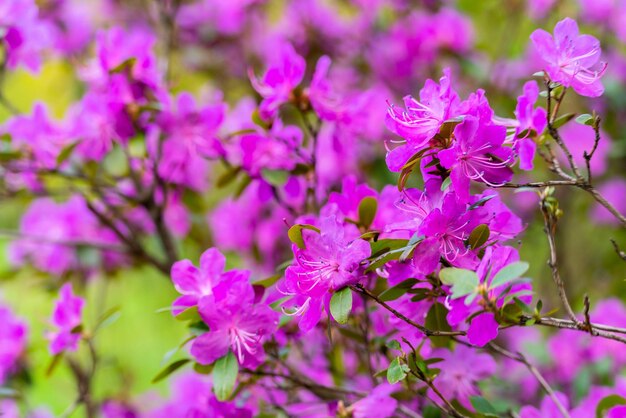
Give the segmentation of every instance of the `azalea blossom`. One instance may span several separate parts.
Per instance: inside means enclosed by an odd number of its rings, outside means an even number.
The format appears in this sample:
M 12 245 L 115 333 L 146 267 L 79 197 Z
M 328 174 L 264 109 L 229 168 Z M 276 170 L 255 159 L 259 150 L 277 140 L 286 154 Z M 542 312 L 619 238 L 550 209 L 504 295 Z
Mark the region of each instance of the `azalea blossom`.
M 81 337 L 81 332 L 77 329 L 82 323 L 82 313 L 85 303 L 84 299 L 75 295 L 71 284 L 67 283 L 60 288 L 59 297 L 55 305 L 51 320 L 52 325 L 56 327 L 55 331 L 50 332 L 47 336 L 50 342 L 49 347 L 51 354 L 55 355 L 65 351 L 76 351 L 78 347 L 78 343 Z

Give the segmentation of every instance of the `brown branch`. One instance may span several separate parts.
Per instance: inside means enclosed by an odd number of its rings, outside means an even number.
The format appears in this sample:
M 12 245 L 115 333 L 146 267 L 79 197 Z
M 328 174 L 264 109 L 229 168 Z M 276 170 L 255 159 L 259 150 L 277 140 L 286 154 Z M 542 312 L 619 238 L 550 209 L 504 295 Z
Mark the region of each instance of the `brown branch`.
M 570 414 L 562 404 L 549 384 L 535 366 L 531 363 L 528 360 L 523 354 L 519 352 L 516 354 L 505 349 L 490 341 L 489 347 L 500 354 L 525 365 L 541 386 L 546 393 L 552 400 L 561 414 L 565 418 L 570 418 Z

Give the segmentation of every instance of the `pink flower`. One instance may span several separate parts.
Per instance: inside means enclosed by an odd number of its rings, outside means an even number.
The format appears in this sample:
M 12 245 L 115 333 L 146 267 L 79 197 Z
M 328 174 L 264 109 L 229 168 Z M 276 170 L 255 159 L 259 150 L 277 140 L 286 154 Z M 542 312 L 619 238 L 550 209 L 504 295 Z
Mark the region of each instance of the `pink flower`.
M 539 96 L 539 89 L 536 81 L 529 81 L 524 84 L 523 91 L 523 95 L 519 96 L 515 112 L 518 124 L 516 127 L 515 138 L 515 149 L 519 158 L 519 167 L 524 170 L 532 170 L 533 166 L 533 161 L 536 150 L 536 143 L 531 136 L 533 130 L 535 134 L 541 134 L 547 125 L 546 110 L 542 108 L 535 108 L 534 106 Z M 524 136 L 519 135 L 525 132 Z
M 445 121 L 456 116 L 459 109 L 459 98 L 456 92 L 451 88 L 450 71 L 446 68 L 439 84 L 429 79 L 420 92 L 420 101 L 410 96 L 404 98 L 405 109 L 401 111 L 392 105 L 389 108 L 386 120 L 387 129 L 404 139 L 406 143 L 389 151 L 387 155 L 387 163 L 391 171 L 400 171 L 401 168 L 412 155 L 427 147 L 429 142 L 438 131 Z
M 626 180 L 617 177 L 609 180 L 599 186 L 598 190 L 620 213 L 625 214 L 626 212 Z M 619 225 L 619 220 L 603 206 L 597 203 L 593 207 L 591 214 L 593 220 L 599 223 L 616 226 Z
M 83 298 L 74 295 L 71 283 L 67 283 L 60 289 L 59 298 L 56 302 L 51 321 L 57 330 L 48 334 L 47 338 L 51 341 L 49 347 L 51 354 L 55 355 L 65 351 L 76 351 L 78 347 L 78 343 L 81 337 L 81 333 L 75 329 L 82 323 L 82 312 L 85 302 Z
M 371 248 L 367 241 L 358 238 L 358 231 L 340 224 L 335 215 L 332 214 L 321 220 L 321 233 L 303 229 L 304 249 L 293 246 L 295 264 L 287 268 L 284 282 L 284 293 L 295 296 L 303 304 L 291 315 L 302 315 L 299 325 L 301 330 L 308 331 L 319 322 L 322 312 L 322 304 L 326 304 L 330 299 L 331 293 L 358 282 L 363 274 L 361 262 L 370 256 Z
M 214 287 L 211 295 L 202 298 L 199 303 L 199 311 L 203 321 L 209 326 L 210 331 L 201 335 L 194 340 L 191 349 L 191 353 L 200 364 L 210 364 L 227 354 L 229 350 L 233 351 L 241 367 L 254 368 L 263 363 L 264 357 L 263 344 L 265 337 L 274 332 L 278 324 L 278 313 L 271 310 L 267 305 L 260 303 L 255 303 L 255 294 L 252 286 L 246 277 L 240 275 L 222 281 Z
M 394 389 L 393 385 L 387 383 L 383 383 L 374 388 L 368 396 L 352 404 L 348 409 L 351 411 L 354 418 L 390 418 L 394 413 L 398 404 L 397 400 L 390 396 Z
M 554 31 L 554 37 L 542 29 L 535 30 L 530 37 L 541 58 L 544 62 L 545 70 L 552 81 L 560 83 L 566 87 L 572 87 L 581 96 L 596 97 L 603 94 L 604 88 L 600 80 L 606 69 L 606 64 L 602 63 L 596 67 L 601 54 L 600 42 L 592 35 L 579 35 L 577 22 L 570 18 L 566 18 L 556 24 Z
M 498 334 L 498 324 L 493 313 L 487 312 L 478 315 L 473 318 L 468 329 L 467 334 L 468 339 L 471 344 L 481 347 L 485 346 L 489 342 L 496 338 Z
M 457 345 L 452 353 L 446 349 L 439 349 L 433 350 L 432 357 L 444 359 L 435 365 L 441 370 L 434 383 L 446 399 L 455 399 L 466 408 L 473 410 L 470 401 L 470 396 L 475 396 L 481 394 L 476 383 L 490 377 L 496 372 L 496 363 L 492 357 L 488 354 L 479 352 L 472 348 L 461 345 Z M 435 398 L 430 394 L 431 400 Z
M 6 381 L 10 374 L 16 371 L 18 361 L 23 354 L 26 347 L 28 331 L 26 324 L 12 313 L 10 309 L 6 306 L 0 305 L 0 385 Z
M 273 119 L 281 105 L 289 101 L 293 91 L 300 83 L 303 79 L 306 65 L 304 58 L 296 53 L 291 44 L 284 44 L 273 61 L 269 66 L 265 74 L 261 80 L 257 79 L 253 72 L 249 71 L 250 80 L 254 88 L 263 98 L 259 109 L 261 116 L 265 119 Z
M 186 308 L 197 305 L 202 298 L 213 294 L 213 288 L 223 281 L 237 281 L 242 280 L 247 281 L 249 277 L 249 272 L 241 270 L 233 270 L 224 272 L 226 260 L 223 254 L 214 248 L 210 248 L 203 253 L 200 258 L 200 268 L 196 268 L 191 261 L 187 259 L 179 261 L 173 264 L 171 271 L 171 278 L 177 291 L 183 295 L 174 301 L 172 305 L 174 314 L 177 314 Z
M 438 155 L 443 167 L 451 170 L 451 179 L 455 191 L 460 198 L 465 200 L 469 198 L 470 179 L 490 185 L 501 185 L 511 180 L 513 172 L 509 166 L 512 158 L 512 150 L 503 146 L 506 135 L 506 129 L 502 126 L 482 124 L 478 119 L 472 116 L 468 116 L 454 130 L 455 140 L 451 148 L 440 151 Z

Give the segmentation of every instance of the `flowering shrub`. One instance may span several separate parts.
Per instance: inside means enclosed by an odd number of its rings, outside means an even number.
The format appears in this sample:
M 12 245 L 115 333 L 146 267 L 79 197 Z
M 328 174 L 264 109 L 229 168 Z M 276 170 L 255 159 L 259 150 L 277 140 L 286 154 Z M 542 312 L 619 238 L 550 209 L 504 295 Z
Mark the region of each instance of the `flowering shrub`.
M 318 0 L 156 1 L 140 7 L 126 1 L 61 1 L 0 0 L 0 104 L 5 112 L 0 127 L 0 206 L 6 213 L 6 251 L 0 308 L 0 415 L 11 417 L 329 417 L 626 417 L 626 307 L 622 301 L 626 235 L 624 143 L 619 124 L 624 113 L 624 60 L 620 19 L 626 11 L 622 2 L 528 1 L 526 11 L 535 30 L 524 34 L 522 59 L 506 59 L 502 50 L 488 57 L 478 17 L 455 2 L 383 0 L 322 1 Z M 72 104 L 58 110 L 41 99 L 27 109 L 7 87 L 60 62 L 73 86 Z M 578 271 L 567 264 L 578 257 L 594 264 Z M 563 15 L 580 2 L 579 21 Z M 128 285 L 135 277 L 148 284 L 142 289 Z M 579 241 L 585 248 L 577 256 L 569 253 Z M 601 30 L 606 20 L 616 33 Z

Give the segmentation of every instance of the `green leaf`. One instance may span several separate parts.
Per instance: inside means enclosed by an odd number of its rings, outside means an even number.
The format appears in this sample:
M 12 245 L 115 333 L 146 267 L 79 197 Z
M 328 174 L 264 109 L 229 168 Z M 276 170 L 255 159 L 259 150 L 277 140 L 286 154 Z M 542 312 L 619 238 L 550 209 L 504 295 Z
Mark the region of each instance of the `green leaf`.
M 432 305 L 426 317 L 425 322 L 426 328 L 436 331 L 451 331 L 451 328 L 446 319 L 449 310 L 441 303 L 437 302 Z M 450 338 L 444 337 L 430 337 L 431 344 L 435 347 L 447 347 L 450 343 Z
M 390 384 L 394 384 L 405 379 L 407 375 L 402 366 L 398 357 L 397 357 L 392 360 L 387 370 L 387 379 Z
M 518 278 L 522 275 L 528 270 L 529 266 L 528 262 L 515 262 L 506 266 L 499 271 L 495 276 L 491 282 L 490 287 L 491 289 L 504 284 L 509 283 Z
M 595 119 L 592 115 L 588 114 L 582 114 L 575 118 L 576 122 L 583 125 L 587 125 L 592 126 Z
M 471 396 L 470 401 L 475 410 L 480 413 L 488 417 L 496 417 L 496 418 L 500 416 L 498 412 L 490 402 L 484 398 L 479 396 Z
M 376 215 L 377 209 L 378 204 L 376 198 L 368 196 L 369 197 L 365 197 L 360 201 L 358 209 L 359 220 L 359 224 L 365 228 L 369 228 L 373 221 Z
M 283 186 L 287 181 L 289 177 L 289 172 L 282 170 L 275 170 L 263 169 L 261 174 L 264 179 L 269 183 L 274 186 Z
M 48 377 L 52 375 L 52 374 L 56 368 L 60 363 L 63 357 L 63 352 L 60 353 L 55 355 L 54 355 L 51 360 L 47 368 L 46 369 L 45 375 Z
M 94 328 L 94 332 L 98 330 L 106 327 L 110 325 L 116 321 L 121 317 L 121 310 L 119 306 L 108 309 L 98 319 Z
M 115 67 L 109 70 L 109 73 L 113 74 L 117 73 L 121 73 L 128 69 L 130 70 L 135 64 L 137 60 L 134 56 L 125 60 Z
M 216 182 L 216 188 L 222 188 L 226 186 L 235 180 L 241 171 L 241 167 L 233 167 L 228 168 L 224 173 L 219 176 Z
M 467 240 L 467 244 L 473 249 L 479 248 L 486 243 L 489 238 L 490 234 L 489 227 L 485 224 L 480 224 L 472 230 L 468 239 Z
M 442 192 L 443 191 L 444 191 L 451 185 L 452 181 L 450 176 L 448 176 L 442 183 L 440 187 Z
M 252 122 L 261 127 L 264 129 L 268 129 L 269 127 L 268 122 L 265 121 L 260 115 L 259 109 L 255 109 L 252 114 L 251 118 Z
M 216 396 L 219 401 L 226 401 L 230 396 L 234 388 L 238 374 L 239 368 L 238 363 L 233 353 L 229 351 L 227 355 L 217 360 L 214 365 L 213 372 L 213 389 Z
M 311 225 L 305 224 L 296 224 L 291 227 L 288 231 L 288 236 L 292 243 L 296 244 L 300 249 L 305 249 L 305 244 L 302 235 L 303 228 L 304 229 L 312 230 L 319 233 L 320 231 L 318 228 Z
M 470 270 L 455 268 L 445 268 L 440 271 L 439 277 L 444 284 L 452 286 L 452 293 L 451 298 L 456 299 L 473 293 L 479 284 L 479 280 L 475 272 Z
M 619 405 L 626 405 L 626 398 L 619 395 L 614 394 L 605 397 L 599 402 L 596 408 L 596 418 L 602 418 L 607 411 L 613 407 Z
M 348 320 L 349 315 L 352 309 L 352 292 L 350 288 L 346 287 L 337 292 L 334 293 L 330 301 L 330 310 L 333 317 L 336 321 L 341 324 L 345 324 Z
M 388 341 L 385 344 L 388 348 L 396 350 L 401 350 L 401 346 L 399 342 L 396 340 L 393 339 Z
M 57 166 L 59 166 L 63 164 L 71 155 L 79 143 L 78 141 L 73 143 L 72 143 L 62 149 L 57 157 L 56 162 Z
M 180 368 L 192 361 L 189 359 L 181 359 L 172 363 L 167 366 L 161 371 L 152 379 L 152 383 L 156 383 L 164 379 Z
M 568 113 L 561 116 L 554 121 L 552 125 L 555 129 L 557 129 L 573 119 L 575 117 L 575 113 Z
M 207 375 L 213 372 L 214 364 L 207 365 L 203 365 L 198 363 L 194 363 L 193 368 L 196 373 Z
M 468 207 L 468 210 L 473 210 L 479 207 L 481 207 L 485 205 L 485 203 L 492 199 L 496 197 L 498 195 L 493 194 L 492 195 L 488 195 L 480 199 L 479 200 Z M 534 189 L 530 189 L 533 190 L 534 192 Z
M 411 238 L 408 243 L 398 260 L 402 262 L 406 261 L 411 255 L 419 243 L 425 239 L 425 235 L 419 235 L 418 237 L 417 231 Z
M 269 277 L 265 279 L 257 281 L 252 283 L 252 285 L 257 286 L 261 286 L 265 288 L 268 288 L 275 284 L 282 276 L 283 278 L 283 274 L 276 274 L 274 275 Z M 291 265 L 291 261 L 289 261 L 289 265 Z
M 175 316 L 175 319 L 181 321 L 197 321 L 201 320 L 201 318 L 198 311 L 198 307 L 199 306 L 195 305 L 184 310 Z
M 21 153 L 16 151 L 4 151 L 0 152 L 0 162 L 9 162 L 20 158 L 21 157 Z
M 409 278 L 394 286 L 385 290 L 378 296 L 380 300 L 387 302 L 388 301 L 392 301 L 397 299 L 408 292 L 417 282 L 419 281 L 413 278 Z
M 14 389 L 7 387 L 0 387 L 0 399 L 5 398 L 18 398 L 19 396 L 19 392 L 18 392 Z
M 545 72 L 543 71 L 539 71 L 537 72 L 536 72 L 531 76 L 535 77 L 539 77 L 543 78 L 545 76 Z

